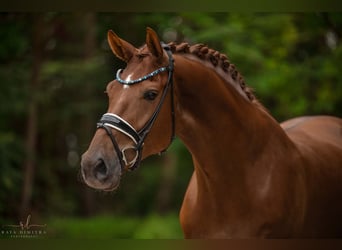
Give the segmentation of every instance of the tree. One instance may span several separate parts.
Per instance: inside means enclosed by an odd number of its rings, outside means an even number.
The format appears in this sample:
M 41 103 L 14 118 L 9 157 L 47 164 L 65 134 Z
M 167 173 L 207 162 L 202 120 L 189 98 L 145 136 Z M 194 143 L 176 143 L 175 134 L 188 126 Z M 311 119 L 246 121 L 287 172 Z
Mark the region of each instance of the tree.
M 30 210 L 30 205 L 32 194 L 34 180 L 37 149 L 37 136 L 38 108 L 37 92 L 39 87 L 41 70 L 44 58 L 44 50 L 47 41 L 46 36 L 46 26 L 44 18 L 44 14 L 36 14 L 31 17 L 33 25 L 31 34 L 32 44 L 32 60 L 31 77 L 29 83 L 29 92 L 30 94 L 28 102 L 28 106 L 27 127 L 25 145 L 26 157 L 23 166 L 23 175 L 22 196 L 20 210 L 20 215 L 22 218 L 26 217 Z

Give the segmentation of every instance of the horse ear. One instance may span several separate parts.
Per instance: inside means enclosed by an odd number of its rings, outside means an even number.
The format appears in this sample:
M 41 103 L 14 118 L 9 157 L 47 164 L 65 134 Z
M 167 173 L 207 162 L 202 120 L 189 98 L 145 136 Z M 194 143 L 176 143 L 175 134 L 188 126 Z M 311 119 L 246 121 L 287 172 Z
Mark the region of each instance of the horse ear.
M 157 57 L 157 60 L 161 60 L 163 57 L 163 49 L 160 43 L 158 36 L 154 30 L 148 27 L 146 29 L 146 44 L 148 47 L 151 53 L 156 57 Z
M 109 30 L 107 34 L 108 43 L 109 43 L 111 49 L 116 56 L 127 63 L 132 57 L 136 49 L 134 46 L 120 38 L 111 30 Z

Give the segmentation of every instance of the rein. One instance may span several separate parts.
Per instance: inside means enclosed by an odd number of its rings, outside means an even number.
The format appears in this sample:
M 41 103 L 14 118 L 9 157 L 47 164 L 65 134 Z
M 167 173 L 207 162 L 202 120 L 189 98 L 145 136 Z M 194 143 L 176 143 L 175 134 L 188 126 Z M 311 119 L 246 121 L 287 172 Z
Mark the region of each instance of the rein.
M 160 112 L 168 91 L 170 88 L 171 100 L 171 108 L 172 128 L 170 142 L 168 146 L 159 153 L 165 152 L 175 137 L 175 118 L 174 105 L 173 82 L 174 59 L 173 59 L 171 50 L 168 45 L 162 44 L 163 48 L 167 53 L 169 60 L 168 66 L 160 68 L 140 78 L 128 81 L 121 79 L 120 75 L 123 69 L 119 69 L 116 74 L 116 79 L 120 84 L 127 85 L 133 85 L 144 81 L 154 76 L 163 72 L 168 71 L 168 79 L 160 100 L 150 119 L 149 119 L 141 130 L 137 131 L 134 128 L 131 124 L 118 115 L 111 113 L 105 113 L 97 124 L 97 129 L 101 128 L 104 129 L 111 140 L 115 151 L 119 159 L 122 171 L 123 171 L 127 165 L 129 171 L 135 170 L 140 164 L 142 156 L 142 151 L 144 144 L 144 142 Z M 127 147 L 120 150 L 120 148 L 111 130 L 112 128 L 126 135 L 134 142 L 135 146 Z M 125 155 L 125 151 L 129 149 L 135 150 L 136 156 L 129 162 L 128 162 Z

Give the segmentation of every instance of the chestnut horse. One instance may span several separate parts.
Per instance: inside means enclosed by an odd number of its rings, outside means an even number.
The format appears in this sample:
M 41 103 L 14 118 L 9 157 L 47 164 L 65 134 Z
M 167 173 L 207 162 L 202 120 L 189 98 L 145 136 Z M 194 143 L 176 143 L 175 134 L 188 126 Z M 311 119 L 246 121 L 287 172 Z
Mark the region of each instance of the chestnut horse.
M 136 168 L 145 157 L 160 152 L 169 146 L 175 133 L 183 141 L 193 158 L 194 172 L 185 195 L 180 214 L 181 225 L 186 238 L 239 238 L 262 237 L 272 238 L 317 237 L 342 237 L 342 119 L 326 116 L 299 117 L 285 122 L 279 125 L 256 99 L 233 64 L 229 62 L 226 56 L 202 44 L 190 45 L 186 43 L 163 45 L 153 29 L 147 28 L 146 43 L 143 47 L 137 48 L 120 38 L 112 31 L 108 31 L 108 41 L 113 53 L 127 64 L 127 68 L 118 71 L 116 79 L 110 82 L 106 89 L 109 99 L 108 111 L 102 117 L 98 124 L 98 128 L 87 151 L 82 155 L 81 172 L 85 183 L 93 188 L 108 191 L 116 189 L 124 172 Z

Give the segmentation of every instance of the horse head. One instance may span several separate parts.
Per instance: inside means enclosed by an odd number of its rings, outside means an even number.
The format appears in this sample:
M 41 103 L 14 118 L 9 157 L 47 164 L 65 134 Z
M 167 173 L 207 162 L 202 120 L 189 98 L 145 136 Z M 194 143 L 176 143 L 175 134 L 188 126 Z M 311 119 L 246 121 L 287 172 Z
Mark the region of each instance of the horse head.
M 120 38 L 112 31 L 108 31 L 108 42 L 113 53 L 127 64 L 124 70 L 118 70 L 115 80 L 109 82 L 106 88 L 109 103 L 107 113 L 103 115 L 97 125 L 97 129 L 88 149 L 82 156 L 81 167 L 81 174 L 87 185 L 94 188 L 108 191 L 116 189 L 119 185 L 122 174 L 128 170 L 135 169 L 143 158 L 159 152 L 168 147 L 174 132 L 173 117 L 173 106 L 172 83 L 173 61 L 171 53 L 167 46 L 163 45 L 156 34 L 151 28 L 147 28 L 146 39 L 146 44 L 139 48 L 135 48 L 132 44 Z

